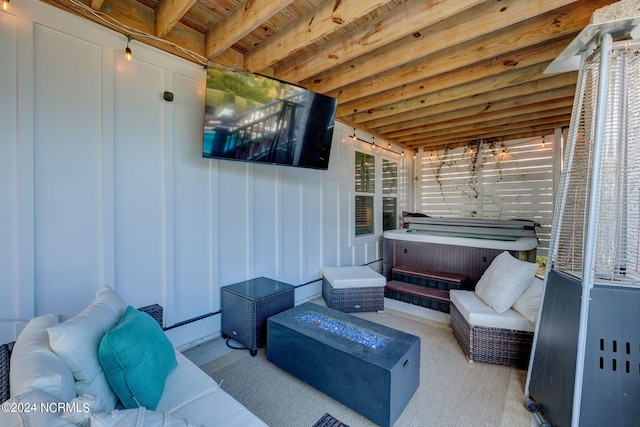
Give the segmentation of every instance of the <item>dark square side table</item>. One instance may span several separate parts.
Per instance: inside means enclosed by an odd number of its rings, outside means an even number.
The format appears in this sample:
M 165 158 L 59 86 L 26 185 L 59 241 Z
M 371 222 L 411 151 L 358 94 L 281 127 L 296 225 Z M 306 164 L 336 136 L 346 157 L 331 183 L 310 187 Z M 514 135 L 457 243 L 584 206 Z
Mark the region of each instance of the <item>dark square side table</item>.
M 259 277 L 227 286 L 221 287 L 221 330 L 223 338 L 231 337 L 249 348 L 252 356 L 256 356 L 258 347 L 265 347 L 267 334 L 267 318 L 290 308 L 294 307 L 295 287 L 289 284 L 264 277 Z

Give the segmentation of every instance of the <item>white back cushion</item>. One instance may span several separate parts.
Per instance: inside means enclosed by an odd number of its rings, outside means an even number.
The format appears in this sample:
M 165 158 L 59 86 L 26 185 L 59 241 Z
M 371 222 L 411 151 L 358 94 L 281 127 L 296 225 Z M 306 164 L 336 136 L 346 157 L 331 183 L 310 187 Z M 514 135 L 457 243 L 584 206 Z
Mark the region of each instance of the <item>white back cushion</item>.
M 498 313 L 502 313 L 510 309 L 517 300 L 524 292 L 529 285 L 538 268 L 538 264 L 521 261 L 513 257 L 509 252 L 505 251 L 496 257 L 491 264 L 483 274 L 476 286 L 475 291 L 478 296 Z
M 117 401 L 117 397 L 111 388 L 103 371 L 98 358 L 98 351 L 100 342 L 105 333 L 111 329 L 121 318 L 127 305 L 109 286 L 105 285 L 98 293 L 96 297 L 84 311 L 64 322 L 48 328 L 49 339 L 51 348 L 67 365 L 72 372 L 76 382 L 76 394 L 100 395 L 109 410 L 114 409 Z
M 541 297 L 544 285 L 544 281 L 538 277 L 534 277 L 531 281 L 528 287 L 519 299 L 513 304 L 513 308 L 521 314 L 531 322 L 535 324 L 540 306 L 541 302 Z
M 12 352 L 10 366 L 10 395 L 15 396 L 29 388 L 40 389 L 65 402 L 69 401 L 76 396 L 75 380 L 72 373 L 63 360 L 54 353 L 49 344 L 49 339 L 47 328 L 58 324 L 57 317 L 52 314 L 31 319 L 17 338 Z

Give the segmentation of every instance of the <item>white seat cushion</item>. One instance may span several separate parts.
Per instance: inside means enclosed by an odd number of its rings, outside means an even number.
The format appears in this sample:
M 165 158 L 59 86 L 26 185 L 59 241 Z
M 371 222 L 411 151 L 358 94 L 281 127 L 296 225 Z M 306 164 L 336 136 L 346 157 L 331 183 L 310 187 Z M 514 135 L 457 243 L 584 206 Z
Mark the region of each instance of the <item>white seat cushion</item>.
M 323 267 L 322 272 L 323 276 L 334 289 L 349 288 L 382 287 L 386 286 L 386 278 L 369 267 L 363 266 L 352 266 L 350 267 Z
M 457 290 L 450 290 L 450 299 L 451 301 L 470 325 L 479 326 L 492 327 L 496 328 L 532 332 L 534 331 L 534 325 L 515 310 L 510 309 L 502 313 L 498 313 L 482 301 L 473 291 Z
M 216 382 L 182 354 L 176 351 L 177 366 L 167 378 L 163 394 L 155 411 L 169 413 L 173 416 L 185 419 L 190 423 L 203 426 L 256 427 L 266 427 L 266 424 L 218 386 Z M 215 410 L 219 407 L 223 410 Z

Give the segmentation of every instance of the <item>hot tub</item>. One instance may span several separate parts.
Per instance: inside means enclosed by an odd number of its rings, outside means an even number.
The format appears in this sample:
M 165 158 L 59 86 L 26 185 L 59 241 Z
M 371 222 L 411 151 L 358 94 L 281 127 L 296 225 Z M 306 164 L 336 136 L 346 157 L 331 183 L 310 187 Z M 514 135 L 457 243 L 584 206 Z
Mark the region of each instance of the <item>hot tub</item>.
M 535 233 L 535 223 L 528 221 L 500 221 L 496 220 L 413 218 L 408 228 L 385 231 L 383 235 L 383 272 L 387 280 L 391 280 L 392 268 L 403 264 L 428 270 L 467 275 L 469 285 L 473 287 L 496 256 L 507 250 L 515 257 L 523 261 L 535 262 L 538 243 Z

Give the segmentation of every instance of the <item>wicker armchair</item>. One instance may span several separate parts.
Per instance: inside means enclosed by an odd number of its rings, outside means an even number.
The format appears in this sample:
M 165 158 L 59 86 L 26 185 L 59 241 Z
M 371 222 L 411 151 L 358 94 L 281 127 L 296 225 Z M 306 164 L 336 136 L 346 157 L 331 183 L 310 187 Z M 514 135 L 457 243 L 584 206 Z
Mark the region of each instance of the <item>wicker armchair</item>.
M 14 342 L 0 345 L 0 403 L 4 402 L 10 398 L 9 376 L 10 368 L 10 359 L 14 344 Z M 157 304 L 153 304 L 137 309 L 148 314 L 157 321 L 160 326 L 163 327 L 163 307 Z
M 521 369 L 526 369 L 529 362 L 534 332 L 482 326 L 469 324 L 456 306 L 452 303 L 450 314 L 450 325 L 453 333 L 470 362 L 477 361 L 511 366 Z

